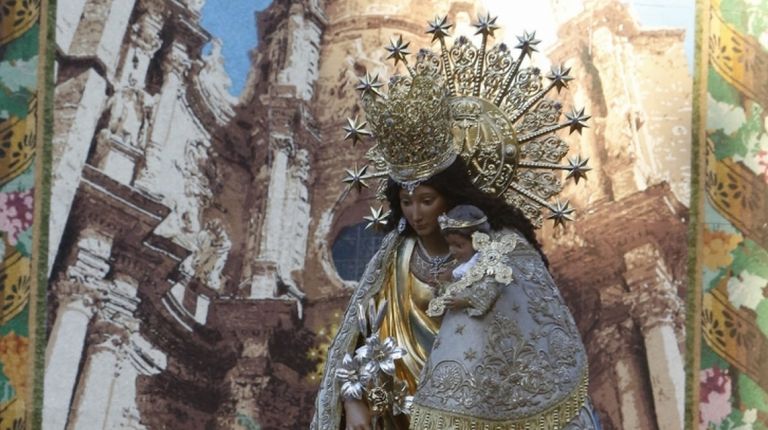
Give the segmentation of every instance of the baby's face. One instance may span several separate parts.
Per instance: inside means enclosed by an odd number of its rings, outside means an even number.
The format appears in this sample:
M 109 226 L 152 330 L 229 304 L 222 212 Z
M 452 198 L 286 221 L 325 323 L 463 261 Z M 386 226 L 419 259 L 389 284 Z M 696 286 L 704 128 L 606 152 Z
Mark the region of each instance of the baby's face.
M 475 252 L 472 246 L 471 240 L 459 234 L 453 233 L 449 233 L 444 236 L 449 246 L 449 251 L 458 262 L 461 263 L 467 262 L 472 257 Z

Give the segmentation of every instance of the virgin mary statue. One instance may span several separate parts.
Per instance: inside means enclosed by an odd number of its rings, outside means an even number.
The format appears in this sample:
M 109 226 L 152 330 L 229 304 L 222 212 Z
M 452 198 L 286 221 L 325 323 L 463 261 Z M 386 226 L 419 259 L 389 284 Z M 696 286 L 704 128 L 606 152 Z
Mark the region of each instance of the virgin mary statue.
M 479 48 L 462 36 L 449 48 L 445 43 L 451 26 L 444 17 L 435 19 L 428 30 L 441 45 L 440 54 L 421 49 L 413 65 L 407 62 L 407 43 L 397 39 L 387 48 L 396 65 L 402 61 L 409 74 L 391 78 L 386 96 L 381 89 L 383 85 L 366 73 L 359 86 L 370 131 L 353 119 L 344 130 L 353 141 L 372 135 L 376 142 L 367 155 L 377 172 L 353 177 L 351 182 L 382 177 L 380 194 L 389 204 L 389 215 L 375 214 L 370 222 L 388 231 L 378 251 L 371 259 L 353 295 L 328 354 L 311 428 L 316 429 L 550 429 L 595 429 L 599 426 L 587 395 L 588 369 L 585 349 L 573 319 L 552 280 L 535 233 L 545 215 L 559 225 L 572 218 L 568 203 L 549 202 L 563 187 L 552 170 L 567 170 L 569 178 L 581 179 L 589 168 L 577 155 L 564 166 L 559 165 L 569 146 L 554 134 L 561 127 L 580 132 L 588 117 L 575 108 L 560 122 L 562 104 L 546 97 L 550 90 L 565 88 L 571 78 L 566 68 L 557 65 L 544 77 L 535 67 L 522 67 L 523 59 L 534 51 L 538 42 L 531 33 L 518 38 L 517 56 L 503 43 L 486 48 L 497 27 L 489 15 L 475 24 L 483 40 Z M 472 279 L 472 309 L 433 317 L 427 308 L 437 298 L 440 275 L 456 267 L 440 229 L 437 217 L 459 204 L 475 205 L 485 213 L 492 228 L 484 255 L 495 260 L 491 268 Z M 493 301 L 482 295 L 493 291 Z

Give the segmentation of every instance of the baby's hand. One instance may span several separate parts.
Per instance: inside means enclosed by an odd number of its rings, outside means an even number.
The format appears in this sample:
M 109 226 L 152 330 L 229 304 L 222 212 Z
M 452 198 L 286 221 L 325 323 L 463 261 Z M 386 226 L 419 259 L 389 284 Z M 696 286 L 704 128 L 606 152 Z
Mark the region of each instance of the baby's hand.
M 452 273 L 449 271 L 443 271 L 437 276 L 438 282 L 441 284 L 446 284 L 451 282 L 452 280 Z
M 446 308 L 454 310 L 466 308 L 470 306 L 470 304 L 468 300 L 464 298 L 454 295 L 450 295 L 446 297 L 445 296 L 444 301 Z

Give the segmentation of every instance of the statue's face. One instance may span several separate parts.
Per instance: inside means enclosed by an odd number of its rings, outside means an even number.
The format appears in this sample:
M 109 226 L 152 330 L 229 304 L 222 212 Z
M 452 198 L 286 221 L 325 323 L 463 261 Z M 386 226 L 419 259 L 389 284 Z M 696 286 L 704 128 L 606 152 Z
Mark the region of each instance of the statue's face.
M 471 239 L 469 239 L 460 234 L 452 233 L 444 234 L 450 252 L 456 261 L 460 263 L 465 263 L 471 259 L 475 252 L 473 248 Z
M 440 234 L 440 230 L 437 217 L 448 210 L 447 204 L 445 198 L 432 187 L 427 185 L 420 185 L 414 189 L 413 194 L 405 190 L 400 190 L 400 203 L 403 214 L 409 224 L 414 230 L 418 236 L 423 237 L 436 234 Z

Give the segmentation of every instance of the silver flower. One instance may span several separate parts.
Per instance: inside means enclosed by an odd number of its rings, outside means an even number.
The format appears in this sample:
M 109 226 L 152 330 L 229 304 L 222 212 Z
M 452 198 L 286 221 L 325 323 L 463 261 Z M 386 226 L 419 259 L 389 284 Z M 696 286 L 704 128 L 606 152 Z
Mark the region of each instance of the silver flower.
M 376 334 L 366 338 L 365 344 L 356 350 L 356 355 L 359 361 L 365 364 L 362 374 L 368 379 L 373 379 L 380 370 L 389 375 L 393 375 L 395 371 L 395 365 L 394 360 L 402 358 L 406 355 L 406 351 L 397 345 L 393 338 L 388 337 L 382 342 Z
M 399 382 L 396 387 L 394 391 L 392 400 L 393 406 L 393 411 L 394 415 L 406 414 L 407 416 L 410 412 L 413 402 L 413 396 L 408 395 L 408 388 L 407 384 L 403 382 Z
M 360 371 L 360 363 L 347 352 L 340 367 L 336 370 L 335 375 L 338 380 L 342 383 L 341 390 L 341 394 L 343 398 L 348 399 L 352 398 L 357 399 L 362 399 L 364 387 L 364 378 L 362 378 Z

